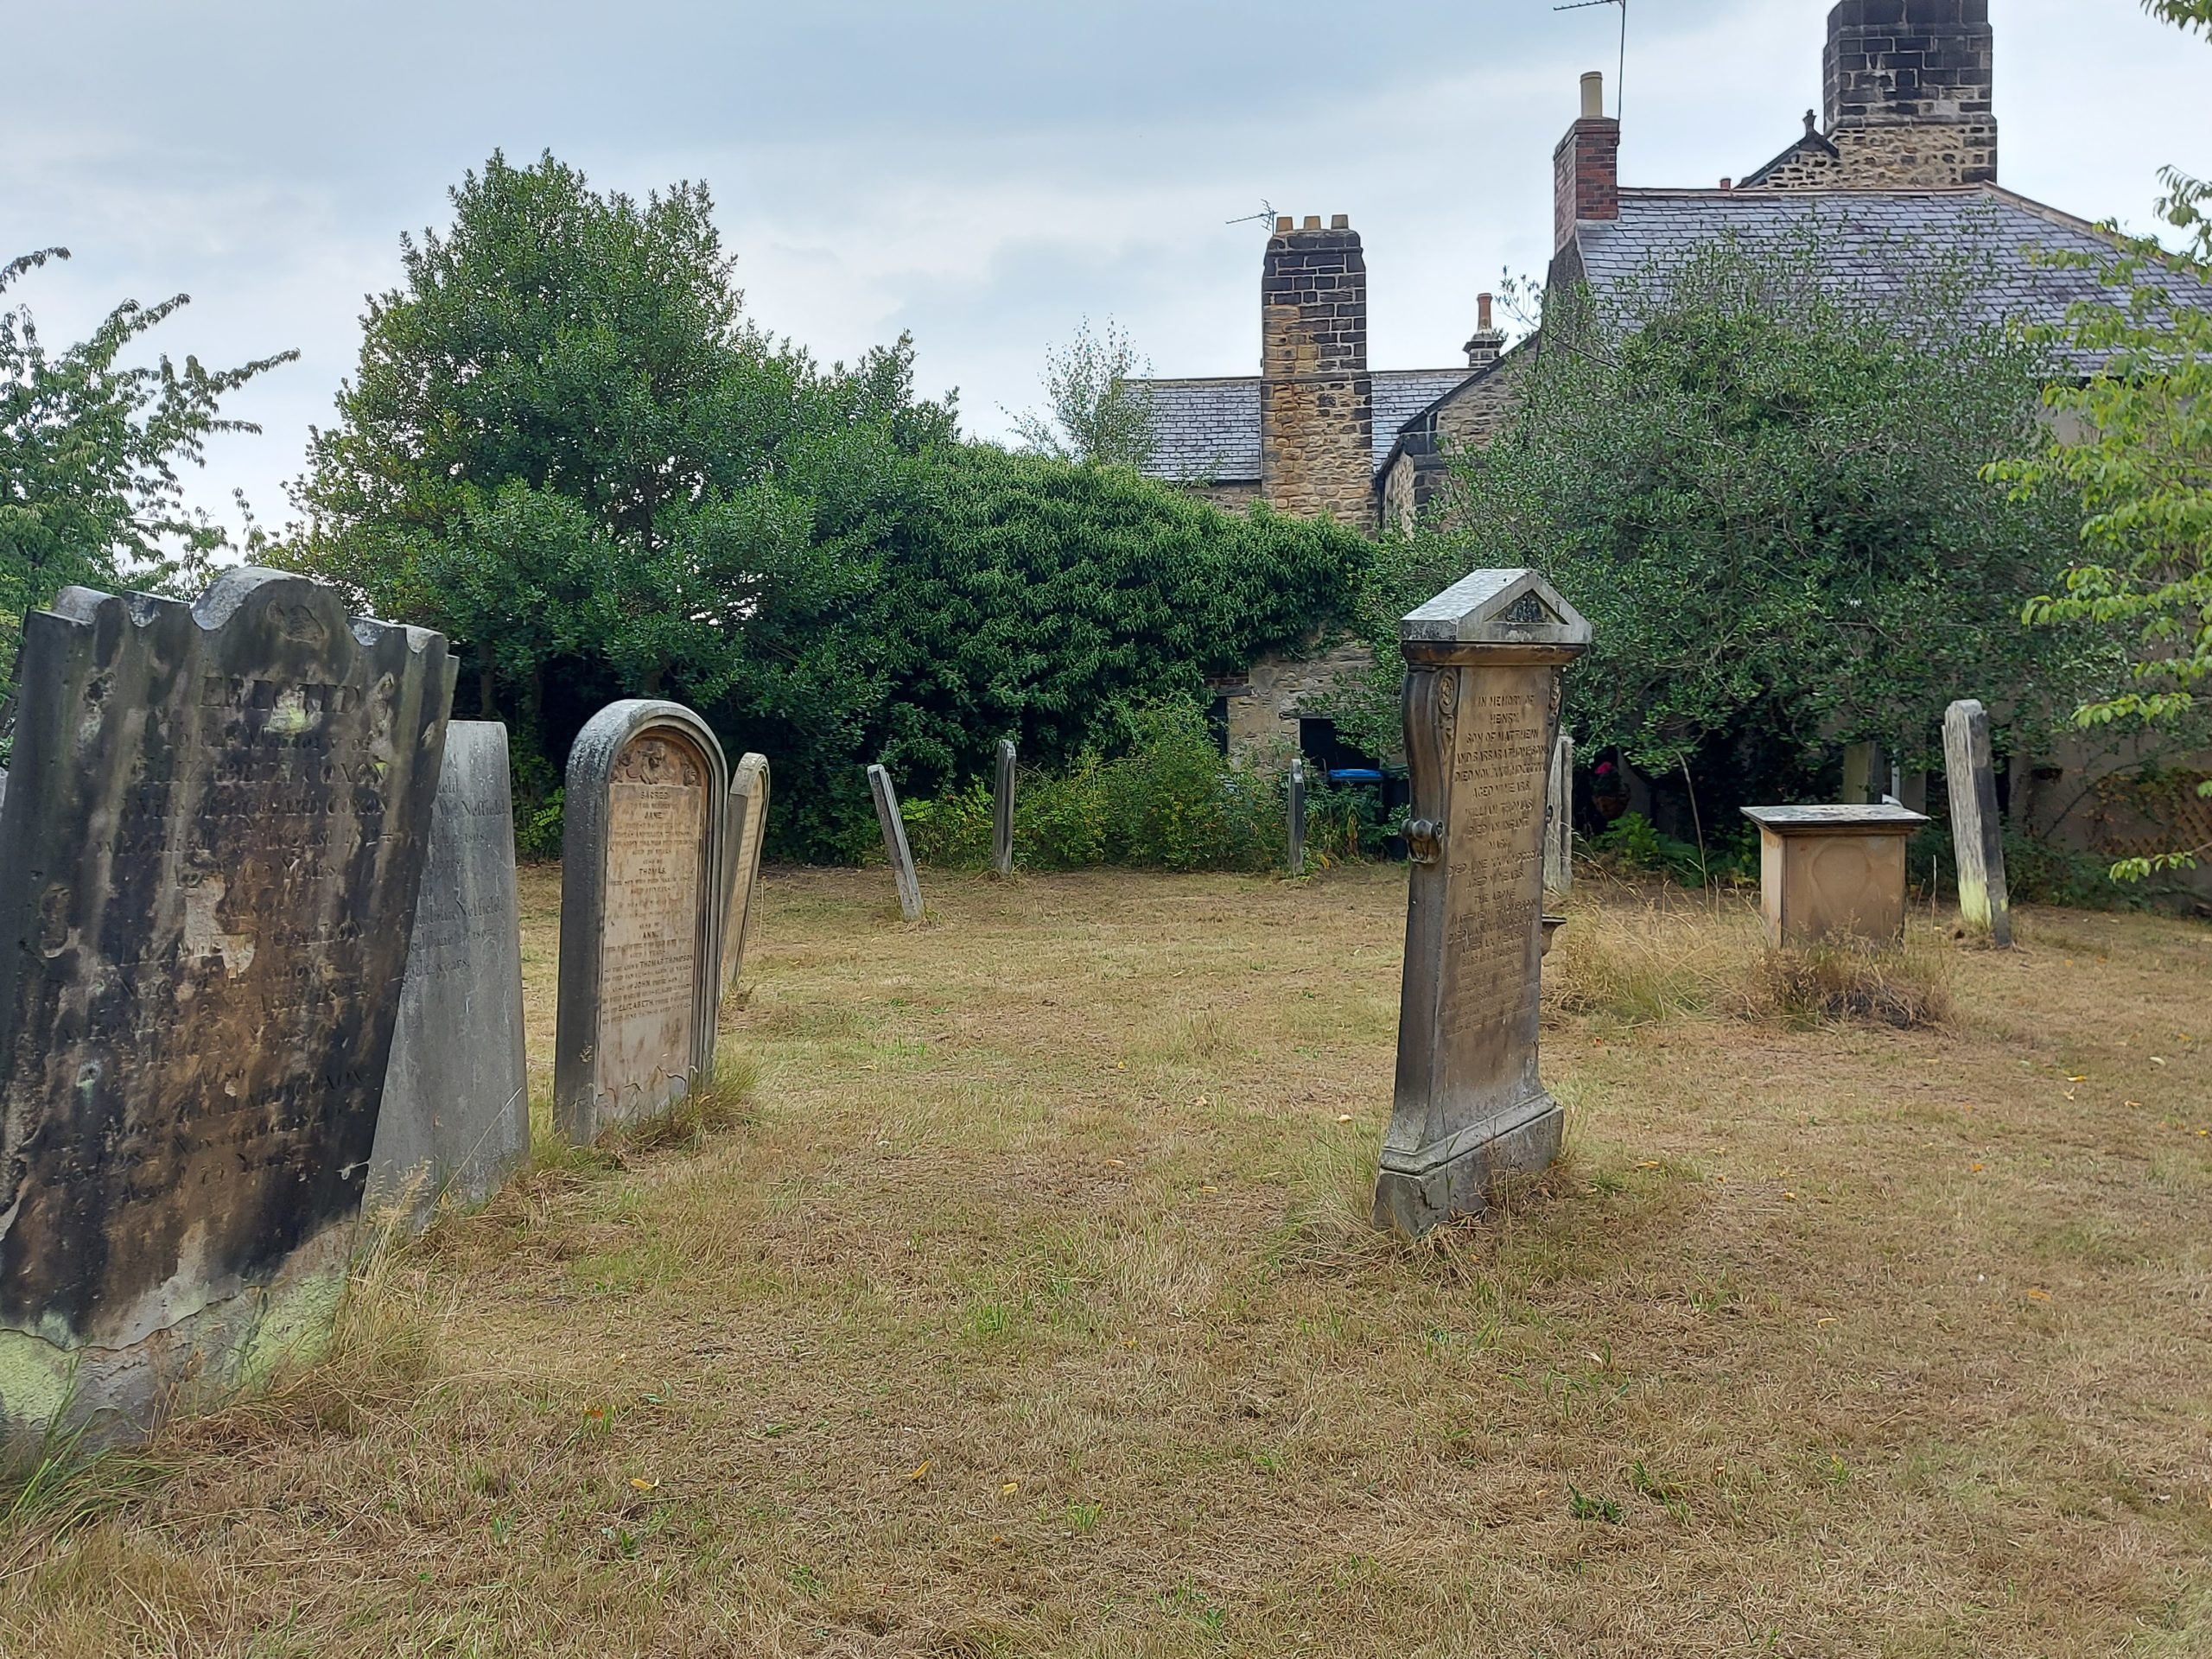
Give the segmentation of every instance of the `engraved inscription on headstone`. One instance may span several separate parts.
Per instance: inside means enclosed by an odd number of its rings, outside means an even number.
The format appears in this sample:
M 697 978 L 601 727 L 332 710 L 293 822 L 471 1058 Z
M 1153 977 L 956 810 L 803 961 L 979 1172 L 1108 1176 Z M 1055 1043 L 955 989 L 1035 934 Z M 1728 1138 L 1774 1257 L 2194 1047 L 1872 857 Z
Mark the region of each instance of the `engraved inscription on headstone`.
M 673 702 L 632 699 L 603 709 L 581 732 L 569 757 L 564 799 L 563 887 L 555 1090 L 557 1126 L 574 1142 L 589 1142 L 611 1126 L 663 1112 L 711 1073 L 720 988 L 723 881 L 730 851 L 723 834 L 728 779 L 720 744 L 698 715 Z
M 1988 716 L 1980 702 L 1963 699 L 1948 706 L 1944 721 L 1944 747 L 1961 918 L 1967 928 L 2004 948 L 2013 943 Z
M 415 1225 L 425 1224 L 442 1198 L 473 1204 L 488 1197 L 528 1152 L 529 1121 L 515 852 L 506 728 L 498 721 L 450 721 L 401 1001 L 371 1166 L 369 1196 L 372 1205 L 404 1205 Z
M 729 850 L 724 883 L 721 986 L 724 995 L 735 987 L 741 976 L 747 940 L 753 922 L 759 892 L 759 872 L 770 799 L 771 773 L 766 756 L 749 751 L 741 758 L 731 780 L 725 832 Z
M 1001 739 L 996 747 L 994 805 L 993 870 L 1000 877 L 1010 876 L 1014 868 L 1014 814 L 1016 782 L 1016 747 L 1011 740 Z
M 910 923 L 921 920 L 925 911 L 916 869 L 908 842 L 895 787 L 886 769 L 880 765 L 871 765 L 866 769 L 888 860 L 893 870 L 903 918 Z
M 1547 780 L 1557 734 L 1561 668 L 1589 646 L 1589 626 L 1533 570 L 1478 571 L 1403 619 L 1400 637 L 1408 664 L 1403 715 L 1413 795 L 1407 835 L 1412 865 L 1393 1118 L 1383 1145 L 1372 1216 L 1376 1225 L 1417 1236 L 1452 1216 L 1481 1211 L 1502 1173 L 1543 1169 L 1558 1154 L 1561 1113 L 1541 1084 L 1537 1064 Z
M 12 785 L 0 815 L 0 1414 L 10 1433 L 65 1416 L 109 1439 L 142 1426 L 184 1385 L 210 1393 L 256 1383 L 278 1359 L 320 1344 L 341 1287 L 379 1113 L 454 679 L 442 635 L 350 618 L 334 591 L 285 573 L 242 568 L 224 573 L 194 604 L 69 588 L 25 621 Z

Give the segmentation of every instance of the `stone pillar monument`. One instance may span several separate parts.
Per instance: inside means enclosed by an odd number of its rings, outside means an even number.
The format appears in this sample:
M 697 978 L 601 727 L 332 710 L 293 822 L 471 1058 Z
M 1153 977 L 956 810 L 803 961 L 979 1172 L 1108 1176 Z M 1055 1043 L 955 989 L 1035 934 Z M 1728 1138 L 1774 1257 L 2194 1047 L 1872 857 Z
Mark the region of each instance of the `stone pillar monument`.
M 1590 625 L 1531 569 L 1476 571 L 1402 620 L 1400 636 L 1408 666 L 1402 708 L 1413 793 L 1407 835 L 1412 865 L 1393 1117 L 1382 1147 L 1372 1214 L 1375 1225 L 1416 1236 L 1455 1216 L 1481 1211 L 1498 1175 L 1548 1167 L 1561 1143 L 1562 1113 L 1541 1084 L 1537 1064 L 1547 776 L 1559 723 L 1561 669 L 1589 647 Z

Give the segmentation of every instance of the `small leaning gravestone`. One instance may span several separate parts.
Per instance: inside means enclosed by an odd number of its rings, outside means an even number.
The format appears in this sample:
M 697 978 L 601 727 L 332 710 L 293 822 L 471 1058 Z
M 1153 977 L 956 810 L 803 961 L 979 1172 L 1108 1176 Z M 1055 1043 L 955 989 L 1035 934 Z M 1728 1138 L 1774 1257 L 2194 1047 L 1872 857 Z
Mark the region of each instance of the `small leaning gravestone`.
M 556 1123 L 571 1142 L 588 1145 L 608 1128 L 658 1115 L 707 1081 L 713 1068 L 719 1001 L 728 775 L 720 742 L 699 715 L 679 704 L 655 700 L 625 700 L 601 709 L 579 733 L 567 765 L 555 1091 Z
M 1967 928 L 2002 948 L 2013 943 L 1988 716 L 1981 702 L 1971 699 L 1955 702 L 1947 709 L 1944 723 L 1944 748 L 1961 912 Z
M 367 1197 L 371 1205 L 404 1205 L 414 1226 L 425 1225 L 443 1198 L 474 1204 L 490 1196 L 529 1150 L 529 1117 L 515 849 L 506 728 L 500 721 L 450 721 L 372 1161 Z
M 725 832 L 730 850 L 724 878 L 723 915 L 720 991 L 724 996 L 737 985 L 759 894 L 759 873 L 771 793 L 771 772 L 766 756 L 750 751 L 742 757 L 731 779 Z
M 1001 739 L 996 747 L 994 803 L 993 872 L 1001 878 L 1012 875 L 1014 868 L 1014 817 L 1016 781 L 1016 747 L 1011 740 Z
M 349 617 L 334 590 L 284 573 L 245 567 L 223 573 L 194 604 L 70 588 L 24 621 L 11 785 L 0 821 L 0 1417 L 11 1437 L 66 1422 L 105 1442 L 143 1430 L 166 1408 L 258 1384 L 277 1363 L 321 1348 L 342 1292 L 375 1136 L 449 710 L 454 671 L 441 634 Z
M 1413 793 L 1407 836 L 1412 863 L 1393 1115 L 1382 1151 L 1372 1215 L 1376 1226 L 1417 1236 L 1454 1216 L 1483 1211 L 1500 1175 L 1541 1171 L 1557 1157 L 1564 1120 L 1537 1075 L 1547 775 L 1559 722 L 1561 669 L 1589 647 L 1591 627 L 1538 574 L 1528 569 L 1477 571 L 1403 619 L 1400 635 L 1408 665 L 1402 713 Z
M 879 764 L 868 766 L 867 773 L 889 863 L 893 868 L 902 917 L 909 923 L 919 921 L 925 913 L 917 871 L 907 838 L 896 790 L 886 769 Z

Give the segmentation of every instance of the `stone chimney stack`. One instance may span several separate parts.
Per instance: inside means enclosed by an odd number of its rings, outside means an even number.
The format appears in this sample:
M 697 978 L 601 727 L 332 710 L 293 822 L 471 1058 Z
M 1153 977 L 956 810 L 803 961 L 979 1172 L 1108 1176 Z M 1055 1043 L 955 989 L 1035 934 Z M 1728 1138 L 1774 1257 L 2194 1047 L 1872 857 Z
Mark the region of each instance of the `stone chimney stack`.
M 1493 326 L 1493 295 L 1484 291 L 1478 296 L 1478 328 L 1464 346 L 1470 369 L 1479 369 L 1496 360 L 1503 353 L 1504 334 Z
M 1554 150 L 1555 254 L 1568 245 L 1578 220 L 1608 220 L 1618 218 L 1618 156 L 1620 129 L 1618 121 L 1603 116 L 1603 74 L 1591 71 L 1581 77 L 1581 113 Z
M 1261 386 L 1262 499 L 1279 510 L 1309 516 L 1326 515 L 1362 530 L 1373 525 L 1372 384 L 1368 361 L 1366 274 L 1360 238 L 1339 213 L 1325 231 L 1316 215 L 1294 230 L 1290 217 L 1278 218 L 1266 252 L 1262 284 L 1262 357 Z
M 1826 134 L 1842 163 L 1834 183 L 1936 188 L 1997 181 L 1997 125 L 1993 114 L 1993 37 L 1987 0 L 1840 0 L 1831 13 L 1823 65 Z

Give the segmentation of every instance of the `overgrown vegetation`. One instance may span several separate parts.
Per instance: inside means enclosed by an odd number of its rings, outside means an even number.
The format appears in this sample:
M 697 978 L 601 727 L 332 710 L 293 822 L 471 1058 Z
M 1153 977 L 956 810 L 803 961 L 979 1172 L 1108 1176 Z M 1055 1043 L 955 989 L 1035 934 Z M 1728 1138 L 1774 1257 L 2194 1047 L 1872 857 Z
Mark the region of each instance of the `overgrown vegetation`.
M 642 202 L 602 191 L 551 156 L 522 168 L 497 156 L 454 191 L 451 227 L 404 243 L 405 283 L 371 303 L 358 373 L 340 395 L 336 426 L 316 435 L 298 500 L 308 518 L 292 553 L 376 611 L 442 628 L 472 667 L 459 709 L 506 718 L 518 734 L 519 816 L 543 820 L 570 736 L 597 705 L 618 695 L 669 695 L 704 712 L 733 752 L 755 747 L 774 756 L 779 784 L 771 850 L 781 857 L 853 858 L 874 839 L 862 766 L 880 758 L 918 799 L 981 775 L 1002 734 L 1040 766 L 1125 748 L 1137 710 L 1344 620 L 1370 549 L 1363 538 L 1325 522 L 1221 512 L 1122 467 L 1015 454 L 960 440 L 954 406 L 916 396 L 908 340 L 827 367 L 748 321 L 702 186 L 681 185 Z
M 1516 416 L 1484 450 L 1457 459 L 1452 487 L 1414 535 L 1386 543 L 1363 607 L 1379 645 L 1402 612 L 1468 568 L 1535 564 L 1593 621 L 1596 645 L 1567 679 L 1567 718 L 1586 758 L 1616 752 L 1703 818 L 1710 864 L 1716 830 L 1749 800 L 1802 798 L 1831 791 L 1840 745 L 1873 740 L 1910 767 L 1940 763 L 1941 712 L 1966 687 L 2006 711 L 2011 731 L 2046 730 L 2102 671 L 2096 645 L 2077 629 L 2030 630 L 2020 611 L 2063 564 L 2078 515 L 2060 491 L 1994 489 L 1980 466 L 2039 446 L 2035 405 L 2050 360 L 1984 315 L 1974 298 L 1999 249 L 1993 234 L 1961 254 L 1895 246 L 1896 291 L 1860 296 L 1826 282 L 1833 228 L 1811 212 L 1800 232 L 1768 244 L 1720 238 L 1624 285 L 1599 309 L 1586 289 L 1560 287 L 1545 296 L 1541 335 Z M 1377 738 L 1395 719 L 1395 683 L 1384 672 L 1363 702 Z M 1691 811 L 1667 828 L 1687 841 Z
M 2051 626 L 2092 624 L 2130 643 L 2133 671 L 2126 689 L 2083 701 L 2075 715 L 2080 725 L 2180 729 L 2193 747 L 2212 728 L 2200 705 L 2201 688 L 2212 680 L 2212 182 L 2169 167 L 2159 213 L 2178 236 L 2178 247 L 2107 226 L 2115 245 L 2110 255 L 2049 253 L 2048 264 L 2094 270 L 2111 296 L 2074 304 L 2064 324 L 2024 331 L 2037 346 L 2064 349 L 2094 369 L 2086 378 L 2052 381 L 2043 399 L 2056 417 L 2052 438 L 2038 454 L 2002 461 L 1990 470 L 2021 496 L 2058 488 L 2077 494 L 2083 511 L 2080 555 L 2057 592 L 2038 594 L 2026 607 L 2030 620 Z M 2180 844 L 2116 862 L 2113 875 L 2139 881 L 2160 870 L 2192 868 L 2212 847 Z M 2212 7 L 2204 0 L 2146 0 L 2146 10 L 2183 28 L 2212 34 Z M 2212 798 L 2212 779 L 2200 791 Z

